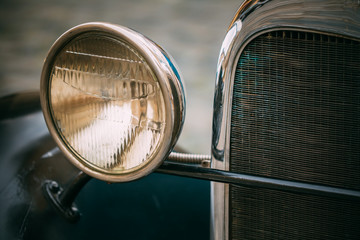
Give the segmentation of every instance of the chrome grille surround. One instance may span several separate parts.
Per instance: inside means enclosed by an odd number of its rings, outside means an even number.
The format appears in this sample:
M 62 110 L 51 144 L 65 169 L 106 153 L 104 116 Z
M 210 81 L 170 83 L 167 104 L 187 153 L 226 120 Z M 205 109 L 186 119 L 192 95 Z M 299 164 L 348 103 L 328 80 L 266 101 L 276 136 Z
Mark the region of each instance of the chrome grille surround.
M 238 60 L 242 51 L 249 42 L 258 36 L 267 32 L 282 30 L 302 31 L 320 33 L 324 33 L 335 36 L 343 36 L 350 39 L 360 39 L 360 7 L 358 1 L 320 1 L 316 2 L 306 1 L 282 1 L 276 0 L 274 1 L 245 1 L 240 7 L 229 28 L 220 51 L 217 71 L 214 104 L 213 130 L 212 149 L 212 168 L 223 170 L 229 170 L 230 136 L 230 129 L 233 87 L 235 71 Z M 212 232 L 211 234 L 213 239 L 229 239 L 229 186 L 226 184 L 216 183 L 212 183 Z

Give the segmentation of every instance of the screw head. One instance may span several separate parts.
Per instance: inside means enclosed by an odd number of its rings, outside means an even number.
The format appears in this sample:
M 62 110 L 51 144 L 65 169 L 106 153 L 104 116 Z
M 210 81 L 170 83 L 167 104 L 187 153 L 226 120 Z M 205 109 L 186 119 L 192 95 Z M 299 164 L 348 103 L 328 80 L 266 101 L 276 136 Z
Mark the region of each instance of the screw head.
M 51 181 L 49 184 L 49 188 L 52 193 L 57 193 L 60 189 L 60 187 L 58 183 L 54 181 Z

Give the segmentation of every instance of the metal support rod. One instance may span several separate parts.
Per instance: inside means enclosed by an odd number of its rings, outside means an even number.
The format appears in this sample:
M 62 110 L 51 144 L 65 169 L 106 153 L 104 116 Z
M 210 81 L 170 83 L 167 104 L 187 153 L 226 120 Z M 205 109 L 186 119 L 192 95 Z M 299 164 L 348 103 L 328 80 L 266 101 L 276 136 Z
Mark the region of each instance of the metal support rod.
M 295 193 L 306 194 L 352 200 L 360 201 L 360 192 L 346 189 L 326 186 L 300 182 L 283 180 L 271 178 L 255 176 L 237 173 L 233 173 L 219 170 L 183 164 L 164 162 L 156 171 L 156 172 L 200 179 L 213 181 L 233 184 L 246 187 L 261 188 L 276 190 Z
M 175 162 L 179 163 L 194 164 L 199 164 L 203 166 L 204 167 L 210 167 L 211 156 L 209 155 L 198 154 L 194 154 L 175 152 L 171 152 L 167 159 L 167 161 Z
M 80 213 L 75 204 L 75 200 L 81 190 L 88 181 L 93 178 L 81 171 L 78 174 L 67 187 L 65 190 L 55 181 L 49 180 L 44 181 L 43 185 L 43 189 L 44 195 L 55 209 L 61 215 L 66 219 L 71 222 L 77 222 L 80 216 Z
M 78 174 L 73 180 L 69 187 L 64 190 L 59 197 L 59 199 L 62 205 L 66 207 L 71 207 L 75 200 L 77 196 L 81 190 L 92 177 L 81 171 Z

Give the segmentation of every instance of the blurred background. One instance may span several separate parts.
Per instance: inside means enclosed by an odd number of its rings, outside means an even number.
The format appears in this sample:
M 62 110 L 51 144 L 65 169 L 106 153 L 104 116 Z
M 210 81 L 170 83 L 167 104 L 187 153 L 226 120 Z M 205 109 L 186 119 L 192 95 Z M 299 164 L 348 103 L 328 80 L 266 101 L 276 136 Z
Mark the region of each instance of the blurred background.
M 187 94 L 187 108 L 185 124 L 178 145 L 191 152 L 210 154 L 212 113 L 217 57 L 227 28 L 241 1 L 235 0 L 220 1 L 216 0 L 153 0 L 149 1 L 141 0 L 136 1 L 126 0 L 119 1 L 113 0 L 90 0 L 84 1 L 64 0 L 60 1 L 38 0 L 0 0 L 0 97 L 12 93 L 29 90 L 38 90 L 43 61 L 50 47 L 59 36 L 68 29 L 79 24 L 92 21 L 105 21 L 129 27 L 138 31 L 150 38 L 168 51 L 176 61 L 182 74 Z

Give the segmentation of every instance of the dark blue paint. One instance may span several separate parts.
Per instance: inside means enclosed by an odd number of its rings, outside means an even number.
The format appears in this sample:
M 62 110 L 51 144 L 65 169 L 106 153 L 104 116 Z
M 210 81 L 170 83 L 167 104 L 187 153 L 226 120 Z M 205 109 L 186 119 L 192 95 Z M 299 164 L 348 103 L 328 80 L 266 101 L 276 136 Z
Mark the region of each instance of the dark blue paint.
M 10 121 L 0 122 L 1 143 L 2 143 L 0 163 L 1 188 L 0 203 L 0 239 L 104 239 L 209 239 L 210 223 L 210 183 L 206 181 L 160 174 L 155 173 L 136 181 L 128 183 L 108 184 L 93 178 L 82 190 L 75 201 L 83 215 L 77 223 L 69 223 L 56 212 L 45 199 L 41 190 L 41 185 L 44 180 L 49 179 L 57 181 L 65 188 L 78 171 L 64 157 L 60 152 L 51 157 L 41 158 L 44 154 L 54 148 L 55 144 L 47 133 L 46 127 L 40 114 L 36 114 Z

